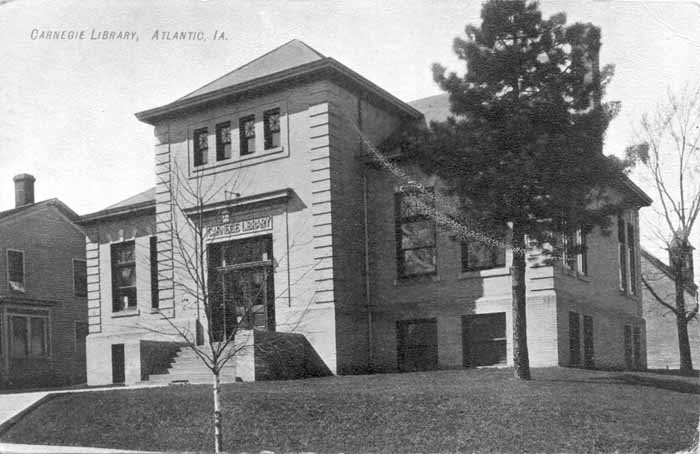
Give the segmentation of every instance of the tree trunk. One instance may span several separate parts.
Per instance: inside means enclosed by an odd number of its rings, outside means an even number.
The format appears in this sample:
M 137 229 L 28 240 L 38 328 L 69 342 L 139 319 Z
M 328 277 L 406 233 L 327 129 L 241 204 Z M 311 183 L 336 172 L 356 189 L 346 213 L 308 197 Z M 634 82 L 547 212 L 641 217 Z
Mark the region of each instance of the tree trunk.
M 219 371 L 213 373 L 213 387 L 214 409 L 214 422 L 215 452 L 218 453 L 222 452 L 222 441 L 221 418 L 220 391 L 220 382 Z
M 520 379 L 525 380 L 530 380 L 529 356 L 527 342 L 526 301 L 526 291 L 525 272 L 526 268 L 525 245 L 525 240 L 524 235 L 514 224 L 512 241 L 513 251 L 513 260 L 511 269 L 512 291 L 513 345 L 513 359 L 515 376 Z
M 688 325 L 684 295 L 684 285 L 683 278 L 676 274 L 675 286 L 676 312 L 676 321 L 677 327 L 680 362 L 680 370 L 683 374 L 692 372 L 693 368 L 687 325 Z
M 693 369 L 689 339 L 687 326 L 688 322 L 687 317 L 685 301 L 685 289 L 686 267 L 685 259 L 687 252 L 682 241 L 678 244 L 672 245 L 670 249 L 670 259 L 672 271 L 674 278 L 675 292 L 676 320 L 678 339 L 680 366 L 681 373 L 690 373 Z

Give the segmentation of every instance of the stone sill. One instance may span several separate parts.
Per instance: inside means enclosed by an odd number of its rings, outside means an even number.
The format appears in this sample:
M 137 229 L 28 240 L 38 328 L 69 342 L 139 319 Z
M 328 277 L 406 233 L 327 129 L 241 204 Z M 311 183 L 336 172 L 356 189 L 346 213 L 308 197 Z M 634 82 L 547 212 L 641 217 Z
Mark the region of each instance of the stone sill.
M 130 309 L 132 310 L 127 310 L 116 312 L 111 313 L 111 318 L 131 317 L 140 315 L 140 310 L 136 309 Z
M 508 276 L 510 275 L 510 269 L 503 267 L 499 268 L 495 268 L 462 272 L 459 275 L 459 279 L 474 279 L 491 277 Z

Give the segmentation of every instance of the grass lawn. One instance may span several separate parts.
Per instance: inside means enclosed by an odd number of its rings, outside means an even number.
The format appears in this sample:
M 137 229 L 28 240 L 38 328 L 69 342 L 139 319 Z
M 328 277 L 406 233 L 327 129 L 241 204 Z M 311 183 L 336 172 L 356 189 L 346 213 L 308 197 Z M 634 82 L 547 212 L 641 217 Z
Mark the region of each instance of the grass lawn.
M 671 452 L 691 447 L 700 411 L 700 386 L 695 379 L 643 373 L 603 372 L 554 368 L 533 370 L 533 382 L 522 382 L 511 378 L 512 370 L 460 370 L 423 373 L 333 377 L 295 381 L 246 383 L 223 386 L 224 446 L 226 450 L 348 452 L 627 452 L 634 453 Z M 149 450 L 210 451 L 213 447 L 211 423 L 211 387 L 202 385 L 148 389 L 92 392 L 59 395 L 33 411 L 0 437 L 5 442 L 75 445 Z

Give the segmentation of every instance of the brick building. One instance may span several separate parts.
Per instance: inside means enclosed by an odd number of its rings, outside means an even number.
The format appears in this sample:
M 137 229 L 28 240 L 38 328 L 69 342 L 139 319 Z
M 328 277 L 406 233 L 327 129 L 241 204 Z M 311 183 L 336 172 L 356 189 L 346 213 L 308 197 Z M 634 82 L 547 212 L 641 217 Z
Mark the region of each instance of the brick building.
M 0 262 L 0 386 L 15 387 L 55 386 L 85 382 L 85 339 L 88 329 L 87 320 L 85 236 L 81 228 L 74 223 L 79 216 L 57 198 L 34 203 L 34 177 L 26 173 L 14 177 L 16 208 L 0 212 L 0 251 L 2 255 Z
M 149 343 L 165 340 L 154 327 L 163 325 L 163 318 L 195 331 L 198 312 L 190 296 L 176 285 L 186 280 L 176 230 L 190 216 L 203 216 L 209 225 L 209 273 L 220 273 L 229 285 L 264 289 L 264 300 L 254 326 L 262 330 L 301 333 L 332 372 L 340 374 L 506 364 L 511 362 L 510 250 L 489 248 L 479 243 L 464 244 L 419 213 L 412 212 L 394 176 L 373 161 L 358 131 L 372 144 L 381 144 L 404 124 L 446 114 L 445 98 L 434 97 L 408 105 L 341 64 L 295 39 L 170 104 L 135 114 L 155 129 L 156 188 L 152 191 L 82 219 L 88 231 L 89 293 L 88 381 L 94 385 L 117 379 L 129 382 L 148 379 L 153 353 Z M 528 332 L 532 366 L 564 365 L 625 368 L 627 356 L 644 367 L 644 326 L 639 295 L 638 207 L 650 204 L 648 197 L 628 180 L 610 191 L 630 202 L 629 207 L 613 224 L 619 234 L 606 236 L 597 231 L 570 241 L 588 244 L 587 253 L 568 257 L 564 264 L 530 266 L 528 270 Z M 175 187 L 205 188 L 207 204 L 195 213 Z M 442 183 L 413 169 L 416 178 L 437 189 Z M 235 312 L 235 301 L 225 300 L 222 304 Z M 241 321 L 221 319 L 222 328 Z M 123 274 L 130 278 L 118 283 L 112 276 Z
M 678 341 L 678 333 L 675 313 L 657 301 L 645 285 L 643 285 L 643 311 L 647 329 L 647 364 L 650 369 L 678 369 L 680 365 Z M 669 266 L 647 251 L 642 249 L 641 256 L 641 273 L 656 295 L 675 308 L 675 286 L 672 272 Z M 700 367 L 700 321 L 697 315 L 688 323 L 688 332 L 694 369 Z M 694 309 L 698 303 L 697 286 L 692 283 L 685 292 L 685 301 L 686 307 L 689 311 Z

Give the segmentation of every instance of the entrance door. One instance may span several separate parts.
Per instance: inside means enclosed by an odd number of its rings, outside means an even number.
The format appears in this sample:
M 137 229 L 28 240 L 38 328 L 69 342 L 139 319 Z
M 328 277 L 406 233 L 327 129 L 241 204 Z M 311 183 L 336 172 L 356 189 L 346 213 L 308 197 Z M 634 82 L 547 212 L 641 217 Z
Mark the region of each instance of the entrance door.
M 112 378 L 113 384 L 123 384 L 125 381 L 125 365 L 124 348 L 124 344 L 114 344 L 111 346 L 112 368 Z
M 431 370 L 437 369 L 438 363 L 437 336 L 437 326 L 436 319 L 423 319 L 417 320 L 397 321 L 397 340 L 398 366 L 399 370 L 403 372 Z
M 500 365 L 506 365 L 507 359 L 506 322 L 505 313 L 491 313 L 462 316 L 463 353 L 463 366 L 470 367 Z
M 275 330 L 274 305 L 274 275 L 272 255 L 272 239 L 270 235 L 251 238 L 209 245 L 209 283 L 211 291 L 212 326 L 214 339 L 220 341 L 234 335 L 237 328 L 248 329 Z

